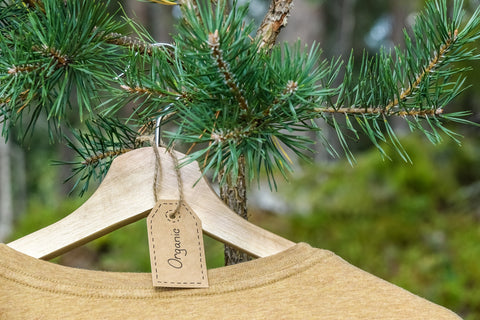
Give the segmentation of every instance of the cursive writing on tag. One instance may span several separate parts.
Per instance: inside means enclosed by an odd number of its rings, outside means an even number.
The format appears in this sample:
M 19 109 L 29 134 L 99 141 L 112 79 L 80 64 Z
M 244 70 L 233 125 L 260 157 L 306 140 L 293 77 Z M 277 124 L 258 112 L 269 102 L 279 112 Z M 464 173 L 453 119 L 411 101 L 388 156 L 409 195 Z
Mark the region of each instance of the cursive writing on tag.
M 201 222 L 190 207 L 182 202 L 179 206 L 177 201 L 159 201 L 147 217 L 147 224 L 153 285 L 159 287 L 198 288 L 208 287 L 208 283 L 202 233 Z

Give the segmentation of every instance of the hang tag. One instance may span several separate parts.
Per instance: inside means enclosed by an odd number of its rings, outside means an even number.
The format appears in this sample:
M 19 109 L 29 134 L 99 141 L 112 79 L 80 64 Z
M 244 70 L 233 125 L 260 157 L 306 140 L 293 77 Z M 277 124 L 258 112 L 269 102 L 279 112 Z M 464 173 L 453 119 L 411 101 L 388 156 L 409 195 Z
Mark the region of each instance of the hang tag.
M 151 263 L 153 286 L 158 287 L 193 288 L 204 288 L 208 287 L 208 281 L 202 231 L 201 221 L 189 206 L 183 202 L 179 207 L 177 201 L 162 200 L 157 203 L 147 218 L 148 237 Z

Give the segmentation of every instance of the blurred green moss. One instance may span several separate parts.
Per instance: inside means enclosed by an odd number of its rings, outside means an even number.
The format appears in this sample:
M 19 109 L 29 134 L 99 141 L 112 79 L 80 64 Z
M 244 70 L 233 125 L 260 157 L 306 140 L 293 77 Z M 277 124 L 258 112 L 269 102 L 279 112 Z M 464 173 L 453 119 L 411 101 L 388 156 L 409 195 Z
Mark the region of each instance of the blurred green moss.
M 478 262 L 480 255 L 480 213 L 477 206 L 480 187 L 480 152 L 474 139 L 466 139 L 462 147 L 449 142 L 434 146 L 414 136 L 402 141 L 408 153 L 412 159 L 412 163 L 406 163 L 398 157 L 393 157 L 391 161 L 382 159 L 376 150 L 363 153 L 357 159 L 357 165 L 351 166 L 345 161 L 328 164 L 307 165 L 280 192 L 295 214 L 287 218 L 291 227 L 282 230 L 283 234 L 295 241 L 305 241 L 317 247 L 331 250 L 353 264 L 363 269 L 428 299 L 453 310 L 467 319 L 480 319 L 480 270 Z M 276 222 L 266 220 L 263 224 L 270 225 Z

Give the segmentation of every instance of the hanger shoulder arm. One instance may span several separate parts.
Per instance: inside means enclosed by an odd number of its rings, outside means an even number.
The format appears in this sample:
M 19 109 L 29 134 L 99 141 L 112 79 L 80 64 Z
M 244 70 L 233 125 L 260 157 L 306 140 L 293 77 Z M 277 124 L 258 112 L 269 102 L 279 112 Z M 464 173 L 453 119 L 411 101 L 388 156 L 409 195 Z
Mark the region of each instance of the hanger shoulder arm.
M 187 191 L 188 203 L 201 219 L 204 232 L 211 237 L 243 251 L 254 257 L 266 257 L 280 252 L 292 247 L 295 243 L 247 221 L 235 213 L 218 198 L 208 183 L 202 178 L 196 185 L 194 189 Z M 194 190 L 196 192 L 188 192 Z
M 96 192 L 78 209 L 56 223 L 7 244 L 11 248 L 37 258 L 48 259 L 55 257 L 69 250 L 146 216 L 155 205 L 156 200 L 181 200 L 180 189 L 186 202 L 201 219 L 204 232 L 212 237 L 248 253 L 255 257 L 265 257 L 285 250 L 291 247 L 294 243 L 248 222 L 237 215 L 225 205 L 202 176 L 197 163 L 190 163 L 177 169 L 171 155 L 163 149 L 160 153 L 161 161 L 156 164 L 155 153 L 149 148 L 141 148 L 127 153 L 114 160 L 108 173 Z M 154 188 L 154 177 L 158 173 L 158 186 Z M 178 171 L 181 175 L 182 185 L 178 185 Z M 179 158 L 185 155 L 177 154 Z
M 245 252 L 254 257 L 260 258 L 270 256 L 281 252 L 295 245 L 295 243 L 246 221 L 242 218 L 238 216 L 229 216 L 217 220 L 213 223 L 205 218 L 202 221 L 205 234 L 210 236 Z M 231 232 L 236 229 L 239 232 Z
M 102 183 L 92 196 L 79 208 L 67 216 L 53 224 L 7 244 L 11 248 L 36 258 L 50 259 L 81 245 L 95 239 L 121 227 L 145 217 L 155 204 L 154 195 L 152 189 L 154 175 L 152 170 L 153 162 L 141 152 L 130 152 L 115 160 Z

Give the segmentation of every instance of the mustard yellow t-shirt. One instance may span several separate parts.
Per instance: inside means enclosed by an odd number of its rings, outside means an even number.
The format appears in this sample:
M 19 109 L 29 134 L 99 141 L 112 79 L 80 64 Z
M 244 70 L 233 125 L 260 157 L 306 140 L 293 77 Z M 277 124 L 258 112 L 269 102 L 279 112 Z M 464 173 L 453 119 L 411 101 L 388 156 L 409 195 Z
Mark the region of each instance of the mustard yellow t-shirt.
M 151 274 L 105 272 L 75 269 L 36 259 L 17 252 L 4 244 L 0 244 L 0 319 L 35 319 L 39 320 L 50 319 L 210 319 L 350 319 L 423 319 L 460 319 L 454 313 L 361 270 L 351 265 L 331 252 L 313 248 L 306 244 L 302 243 L 276 255 L 236 265 L 208 270 L 210 287 L 206 289 L 158 289 L 152 287 Z

